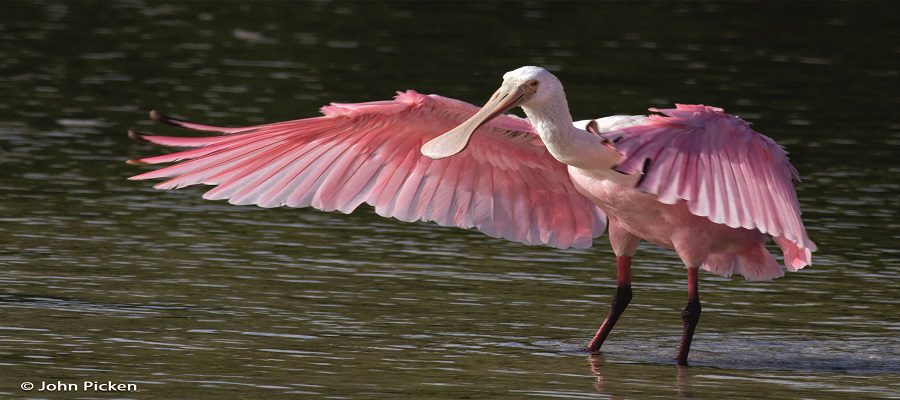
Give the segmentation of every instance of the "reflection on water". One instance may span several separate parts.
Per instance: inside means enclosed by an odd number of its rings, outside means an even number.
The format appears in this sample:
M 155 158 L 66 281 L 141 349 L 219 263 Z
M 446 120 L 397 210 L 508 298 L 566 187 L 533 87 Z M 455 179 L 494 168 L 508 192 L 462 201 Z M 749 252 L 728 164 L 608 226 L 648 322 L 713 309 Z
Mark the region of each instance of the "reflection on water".
M 888 5 L 806 5 L 545 3 L 444 5 L 352 3 L 172 4 L 124 1 L 112 3 L 10 2 L 0 17 L 0 163 L 0 310 L 0 395 L 21 396 L 19 382 L 103 380 L 138 383 L 141 393 L 122 397 L 402 397 L 698 398 L 757 397 L 897 397 L 900 369 L 897 306 L 900 301 L 896 180 L 900 125 L 888 117 L 900 104 L 890 88 L 897 87 L 897 35 Z M 482 102 L 506 69 L 536 63 L 560 72 L 577 117 L 630 113 L 678 101 L 714 104 L 754 121 L 755 127 L 787 146 L 804 179 L 798 189 L 810 235 L 820 246 L 812 267 L 773 282 L 755 283 L 703 275 L 704 309 L 688 368 L 675 368 L 672 359 L 680 332 L 685 285 L 682 265 L 671 252 L 647 246 L 636 257 L 634 299 L 599 357 L 580 351 L 605 314 L 614 286 L 613 258 L 603 237 L 594 249 L 560 251 L 501 242 L 472 232 L 382 219 L 366 208 L 349 216 L 291 209 L 261 209 L 200 200 L 200 188 L 163 193 L 124 179 L 140 170 L 121 161 L 157 150 L 127 140 L 127 128 L 171 132 L 167 127 L 151 126 L 143 115 L 152 107 L 219 124 L 249 124 L 308 116 L 328 101 L 371 101 L 408 88 Z

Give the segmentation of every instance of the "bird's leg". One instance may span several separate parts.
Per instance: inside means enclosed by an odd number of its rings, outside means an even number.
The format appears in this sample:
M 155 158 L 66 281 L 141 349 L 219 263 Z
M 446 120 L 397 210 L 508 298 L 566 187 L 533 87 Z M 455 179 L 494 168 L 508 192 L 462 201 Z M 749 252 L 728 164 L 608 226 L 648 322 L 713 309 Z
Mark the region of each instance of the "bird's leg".
M 617 278 L 618 284 L 616 292 L 611 304 L 609 312 L 605 320 L 589 344 L 587 349 L 590 353 L 594 353 L 598 352 L 619 318 L 631 300 L 632 299 L 631 278 L 631 256 L 619 256 L 617 259 Z
M 688 267 L 688 302 L 682 313 L 682 317 L 684 325 L 682 337 L 676 357 L 677 364 L 683 366 L 688 366 L 687 360 L 693 336 L 701 313 L 701 306 L 699 297 L 698 280 L 698 268 L 694 268 Z

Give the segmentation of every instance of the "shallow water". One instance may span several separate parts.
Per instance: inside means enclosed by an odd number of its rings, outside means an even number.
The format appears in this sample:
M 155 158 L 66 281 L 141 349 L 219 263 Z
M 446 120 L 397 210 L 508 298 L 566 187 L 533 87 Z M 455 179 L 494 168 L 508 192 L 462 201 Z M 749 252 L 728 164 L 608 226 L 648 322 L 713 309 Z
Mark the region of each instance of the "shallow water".
M 516 3 L 488 4 L 252 3 L 146 3 L 137 1 L 108 3 L 6 2 L 0 17 L 0 307 L 0 396 L 41 398 L 246 398 L 250 397 L 577 398 L 900 398 L 898 209 L 900 125 L 895 119 L 900 53 L 896 4 L 724 4 Z M 123 160 L 160 151 L 127 139 L 126 129 L 175 132 L 146 120 L 146 110 L 157 108 L 205 122 L 240 125 L 311 116 L 326 102 L 380 100 L 407 88 L 480 103 L 495 89 L 504 70 L 535 63 L 556 71 L 565 84 L 576 118 L 632 113 L 677 102 L 714 104 L 754 122 L 754 127 L 786 146 L 804 181 L 797 187 L 810 236 L 820 245 L 812 267 L 763 284 L 702 274 L 704 312 L 691 354 L 692 368 L 676 368 L 671 360 L 680 332 L 685 286 L 684 270 L 673 253 L 646 245 L 635 258 L 635 298 L 599 357 L 580 351 L 601 321 L 615 286 L 614 259 L 603 236 L 592 250 L 558 250 L 508 243 L 473 232 L 382 219 L 365 207 L 350 215 L 305 210 L 240 207 L 200 199 L 201 187 L 163 193 L 124 178 L 146 169 L 123 164 Z M 21 382 L 81 382 L 87 380 L 137 384 L 139 392 L 23 392 Z

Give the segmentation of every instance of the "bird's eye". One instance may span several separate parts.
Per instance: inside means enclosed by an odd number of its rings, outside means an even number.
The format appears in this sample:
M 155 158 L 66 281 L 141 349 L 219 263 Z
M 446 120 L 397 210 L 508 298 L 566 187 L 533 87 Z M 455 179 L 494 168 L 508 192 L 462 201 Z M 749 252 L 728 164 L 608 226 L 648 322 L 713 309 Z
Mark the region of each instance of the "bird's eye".
M 537 80 L 533 80 L 528 83 L 528 84 L 530 87 L 535 88 L 539 85 L 539 82 Z

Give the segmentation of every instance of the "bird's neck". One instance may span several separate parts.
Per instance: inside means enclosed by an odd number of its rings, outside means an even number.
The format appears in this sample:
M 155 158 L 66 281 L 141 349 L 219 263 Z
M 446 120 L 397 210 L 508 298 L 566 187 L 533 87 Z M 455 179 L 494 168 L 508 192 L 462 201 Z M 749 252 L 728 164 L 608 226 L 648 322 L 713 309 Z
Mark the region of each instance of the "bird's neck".
M 564 95 L 535 107 L 523 106 L 526 115 L 552 156 L 559 161 L 568 165 L 585 170 L 606 172 L 621 161 L 622 157 L 619 153 L 604 144 L 604 139 L 599 136 L 575 127 Z

